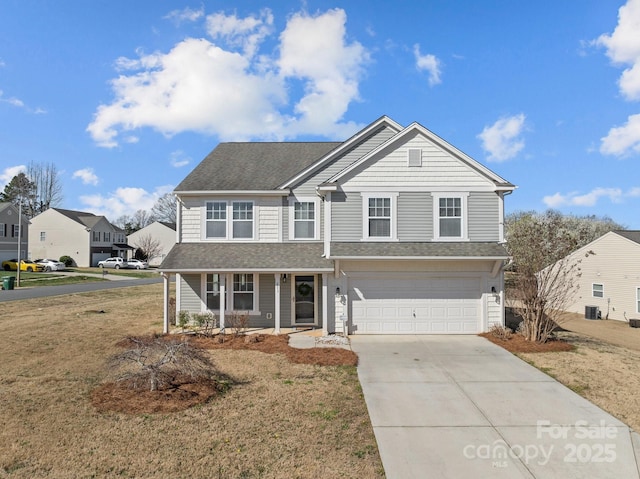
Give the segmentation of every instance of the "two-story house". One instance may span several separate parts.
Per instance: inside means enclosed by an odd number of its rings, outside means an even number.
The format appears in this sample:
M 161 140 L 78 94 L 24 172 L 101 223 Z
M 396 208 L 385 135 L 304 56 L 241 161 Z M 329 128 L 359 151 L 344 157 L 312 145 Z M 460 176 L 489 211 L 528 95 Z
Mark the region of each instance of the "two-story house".
M 0 202 L 0 262 L 12 259 L 17 259 L 18 255 L 18 248 L 19 246 L 21 259 L 27 259 L 28 237 L 28 230 L 29 222 L 25 215 L 22 215 L 21 221 L 22 227 L 19 229 L 20 219 L 19 209 L 11 203 L 7 202 Z M 17 239 L 20 235 L 20 241 Z
M 232 312 L 248 312 L 251 326 L 275 329 L 317 327 L 327 333 L 342 331 L 345 324 L 351 334 L 438 334 L 477 333 L 504 322 L 503 295 L 503 266 L 508 257 L 503 245 L 504 197 L 516 187 L 417 123 L 404 127 L 384 116 L 344 142 L 220 143 L 174 190 L 178 198 L 177 242 L 160 267 L 165 277 L 165 331 L 168 327 L 169 277 L 177 275 L 176 309 L 197 312 L 210 310 L 217 315 L 222 326 Z
M 97 266 L 98 261 L 114 256 L 126 257 L 128 250 L 133 249 L 126 244 L 126 234 L 123 230 L 111 224 L 105 217 L 86 212 L 56 208 L 50 208 L 31 219 L 29 243 L 29 254 L 31 259 L 44 258 L 58 259 L 64 255 L 72 257 L 78 267 Z

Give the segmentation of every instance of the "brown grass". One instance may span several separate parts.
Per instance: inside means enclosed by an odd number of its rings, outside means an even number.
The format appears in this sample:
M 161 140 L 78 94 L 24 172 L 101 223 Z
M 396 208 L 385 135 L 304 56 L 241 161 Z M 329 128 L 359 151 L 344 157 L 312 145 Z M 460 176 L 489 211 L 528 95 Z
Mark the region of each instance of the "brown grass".
M 382 467 L 354 366 L 322 366 L 292 363 L 285 354 L 266 354 L 257 350 L 211 349 L 211 358 L 218 370 L 232 378 L 235 386 L 203 404 L 175 413 L 142 414 L 102 413 L 93 407 L 90 400 L 107 376 L 104 365 L 107 358 L 118 351 L 117 342 L 126 335 L 142 335 L 161 330 L 162 285 L 140 287 L 5 303 L 0 306 L 0 401 L 0 476 L 65 478 L 86 477 L 294 478 L 383 477 Z

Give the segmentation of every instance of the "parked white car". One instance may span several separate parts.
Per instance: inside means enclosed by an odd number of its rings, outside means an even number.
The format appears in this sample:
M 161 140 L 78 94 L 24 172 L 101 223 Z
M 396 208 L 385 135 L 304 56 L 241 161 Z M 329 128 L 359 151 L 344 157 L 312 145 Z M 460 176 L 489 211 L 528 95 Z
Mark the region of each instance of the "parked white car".
M 114 269 L 127 268 L 128 262 L 122 258 L 118 257 L 112 257 L 98 262 L 98 267 L 103 268 L 112 268 Z
M 45 259 L 38 259 L 34 260 L 35 263 L 43 266 L 45 272 L 56 271 L 62 271 L 66 269 L 66 265 L 62 262 L 56 260 L 44 258 Z
M 131 259 L 127 261 L 128 264 L 128 268 L 141 269 L 147 269 L 148 267 L 148 263 L 144 261 L 137 259 Z

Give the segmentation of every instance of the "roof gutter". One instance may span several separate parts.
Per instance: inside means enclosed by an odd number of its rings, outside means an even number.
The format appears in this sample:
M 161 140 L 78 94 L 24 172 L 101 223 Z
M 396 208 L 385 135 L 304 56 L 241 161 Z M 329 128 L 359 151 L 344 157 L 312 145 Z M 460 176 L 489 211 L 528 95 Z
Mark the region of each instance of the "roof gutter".
M 216 190 L 215 191 L 209 190 L 201 190 L 199 191 L 173 191 L 174 195 L 185 196 L 238 196 L 251 195 L 268 196 L 283 197 L 289 195 L 289 190 Z

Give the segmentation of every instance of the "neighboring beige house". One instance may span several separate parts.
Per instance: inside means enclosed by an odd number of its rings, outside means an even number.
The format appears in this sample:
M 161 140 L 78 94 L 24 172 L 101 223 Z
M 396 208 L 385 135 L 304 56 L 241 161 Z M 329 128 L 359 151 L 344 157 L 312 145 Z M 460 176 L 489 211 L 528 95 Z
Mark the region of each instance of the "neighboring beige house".
M 582 260 L 580 265 L 582 274 L 579 280 L 579 290 L 573 303 L 568 307 L 568 311 L 588 315 L 587 307 L 598 307 L 602 319 L 613 319 L 622 321 L 632 318 L 640 318 L 640 231 L 632 231 L 618 230 L 607 233 L 571 254 L 570 257 Z M 584 257 L 589 250 L 596 254 Z M 589 312 L 594 310 L 589 308 Z
M 176 276 L 176 309 L 194 312 L 213 311 L 222 326 L 233 313 L 248 314 L 250 327 L 272 328 L 277 333 L 282 328 L 319 328 L 325 333 L 348 331 L 355 334 L 476 334 L 504 321 L 503 267 L 509 256 L 504 248 L 504 198 L 516 187 L 416 122 L 404 127 L 385 115 L 344 142 L 220 143 L 177 187 L 177 241 L 161 265 L 165 286 L 164 327 L 168 331 L 170 278 Z
M 127 245 L 124 231 L 114 226 L 103 216 L 98 216 L 91 213 L 57 208 L 51 208 L 31 219 L 29 242 L 29 255 L 30 259 L 45 258 L 59 259 L 63 255 L 71 256 L 78 267 L 97 266 L 98 261 L 114 256 L 126 257 L 128 251 L 132 248 Z
M 150 238 L 159 242 L 160 246 L 159 254 L 148 260 L 150 266 L 159 266 L 173 246 L 176 242 L 176 223 L 160 222 L 157 221 L 127 236 L 127 243 L 132 247 L 136 249 L 141 246 L 146 239 Z M 135 250 L 131 250 L 133 255 Z
M 2 202 L 0 205 L 0 262 L 11 259 L 17 259 L 18 253 L 18 239 L 19 209 L 9 202 Z M 29 223 L 28 219 L 23 214 L 22 219 L 20 255 L 22 259 L 27 259 Z

